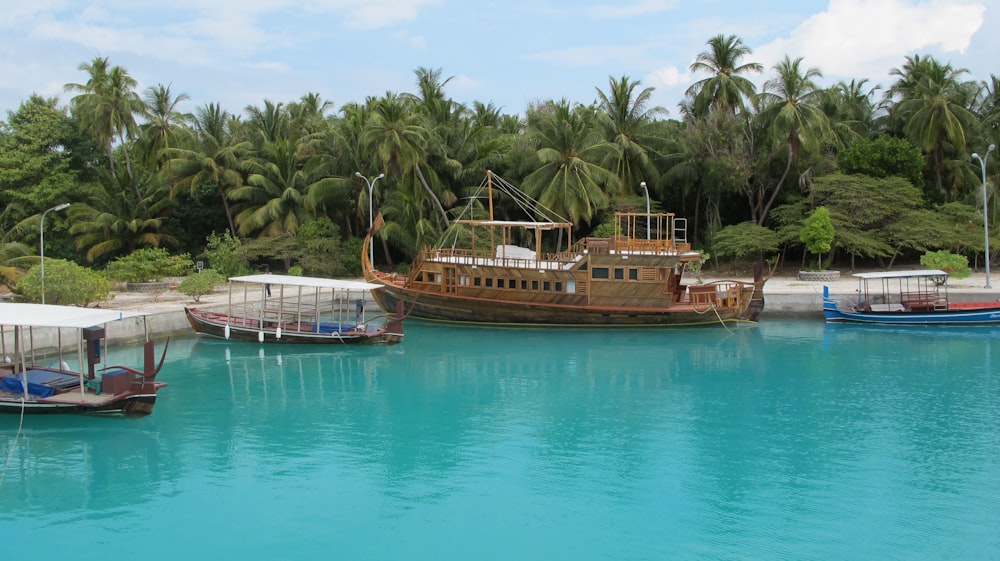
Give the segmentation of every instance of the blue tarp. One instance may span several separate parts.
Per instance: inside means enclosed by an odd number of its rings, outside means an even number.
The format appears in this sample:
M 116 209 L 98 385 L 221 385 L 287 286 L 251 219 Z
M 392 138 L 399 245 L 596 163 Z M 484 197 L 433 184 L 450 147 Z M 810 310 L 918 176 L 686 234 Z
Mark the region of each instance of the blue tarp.
M 355 329 L 357 325 L 351 324 L 345 324 L 333 322 L 321 322 L 315 326 L 314 332 L 326 334 L 334 333 L 338 333 Z
M 55 389 L 76 386 L 79 382 L 78 376 L 42 370 L 29 370 L 26 372 L 28 383 L 28 393 L 40 397 L 49 397 L 55 393 Z M 22 381 L 24 379 L 22 373 L 0 377 L 0 390 L 19 393 L 23 393 L 24 389 Z

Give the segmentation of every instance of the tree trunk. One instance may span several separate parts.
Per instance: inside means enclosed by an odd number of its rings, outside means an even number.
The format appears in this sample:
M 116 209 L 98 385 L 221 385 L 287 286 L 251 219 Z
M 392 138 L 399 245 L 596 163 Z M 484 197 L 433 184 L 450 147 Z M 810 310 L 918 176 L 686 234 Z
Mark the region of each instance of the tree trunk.
M 450 225 L 447 215 L 440 201 L 427 183 L 420 169 L 419 165 L 413 167 L 414 168 L 421 184 L 432 199 L 441 216 L 444 225 L 444 229 L 447 229 Z
M 791 144 L 789 144 L 789 152 L 787 165 L 772 194 L 766 205 L 762 209 L 758 218 L 757 225 L 763 226 L 770 209 L 775 201 L 777 196 L 781 190 L 786 179 L 794 162 L 793 153 Z

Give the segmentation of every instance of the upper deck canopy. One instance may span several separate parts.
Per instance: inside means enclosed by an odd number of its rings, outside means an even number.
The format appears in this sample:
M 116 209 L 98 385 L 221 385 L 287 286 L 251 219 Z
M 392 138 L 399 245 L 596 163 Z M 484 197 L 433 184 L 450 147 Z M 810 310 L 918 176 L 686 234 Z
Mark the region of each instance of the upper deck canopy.
M 551 230 L 559 228 L 569 229 L 573 225 L 569 223 L 553 222 L 523 221 L 485 220 L 458 220 L 455 222 L 469 224 L 474 226 L 495 227 L 511 227 L 542 230 Z
M 856 273 L 852 276 L 865 280 L 880 279 L 915 278 L 947 277 L 949 275 L 945 271 L 933 269 L 926 270 L 887 271 L 879 272 Z
M 259 284 L 268 284 L 280 286 L 290 286 L 347 290 L 374 290 L 384 285 L 357 281 L 298 276 L 271 274 L 256 274 L 246 276 L 230 277 L 229 281 Z
M 0 307 L 0 325 L 9 326 L 75 328 L 86 328 L 100 325 L 128 318 L 145 316 L 147 312 L 133 311 L 124 311 L 110 309 L 24 303 L 2 303 Z

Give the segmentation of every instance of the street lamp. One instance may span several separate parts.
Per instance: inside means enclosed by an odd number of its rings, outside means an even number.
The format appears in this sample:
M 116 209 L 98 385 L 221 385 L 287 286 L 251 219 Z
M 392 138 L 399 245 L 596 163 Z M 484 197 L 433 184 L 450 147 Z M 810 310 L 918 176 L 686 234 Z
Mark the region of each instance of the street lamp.
M 41 299 L 41 303 L 45 305 L 44 269 L 44 222 L 46 214 L 51 211 L 60 211 L 65 209 L 71 205 L 68 203 L 62 203 L 46 210 L 42 213 L 40 221 L 40 262 L 41 266 L 40 271 Z
M 648 190 L 645 182 L 644 181 L 640 183 L 640 185 L 644 191 L 646 200 L 647 227 L 647 240 L 650 240 L 650 200 Z
M 986 177 L 986 166 L 990 152 L 996 149 L 996 145 L 991 143 L 984 157 L 980 157 L 977 153 L 972 153 L 972 158 L 978 160 L 981 166 L 982 174 L 983 197 L 984 209 L 983 207 L 984 221 L 985 253 L 985 260 L 986 282 L 985 288 L 991 289 L 990 278 L 990 263 L 989 240 L 988 211 L 988 201 Z
M 359 172 L 356 172 L 355 175 L 364 180 L 367 186 L 369 194 L 369 233 L 373 226 L 373 192 L 375 185 L 379 179 L 383 178 L 385 174 L 381 173 L 371 181 Z M 374 269 L 373 249 L 374 243 L 374 239 L 372 238 L 369 245 L 369 261 Z

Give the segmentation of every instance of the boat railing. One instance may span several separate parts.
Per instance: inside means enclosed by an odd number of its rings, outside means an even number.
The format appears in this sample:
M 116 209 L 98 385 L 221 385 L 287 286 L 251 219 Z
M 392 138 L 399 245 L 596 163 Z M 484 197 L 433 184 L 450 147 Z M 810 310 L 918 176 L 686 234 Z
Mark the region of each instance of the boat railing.
M 583 238 L 571 247 L 570 254 L 575 255 L 581 253 L 586 253 L 599 255 L 613 253 L 646 254 L 663 254 L 674 255 L 690 251 L 691 245 L 685 242 L 679 242 L 673 239 L 643 239 L 624 236 L 609 238 Z
M 696 307 L 704 306 L 713 307 L 723 307 L 738 306 L 742 299 L 742 289 L 745 283 L 737 281 L 717 281 L 711 283 L 687 286 L 686 295 L 682 295 L 681 302 L 690 304 Z
M 482 266 L 492 266 L 508 268 L 539 269 L 562 269 L 578 260 L 578 254 L 572 252 L 544 253 L 541 260 L 535 258 L 482 255 L 468 249 L 450 248 L 427 249 L 424 254 L 423 259 L 428 261 L 445 262 L 460 264 Z
M 919 292 L 905 292 L 901 293 L 901 304 L 907 309 L 914 310 L 947 309 L 947 300 L 943 295 L 933 292 L 917 291 Z

